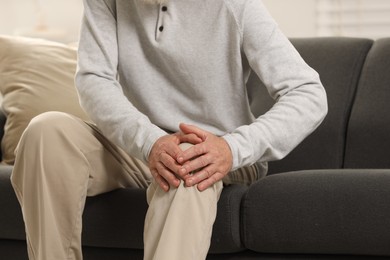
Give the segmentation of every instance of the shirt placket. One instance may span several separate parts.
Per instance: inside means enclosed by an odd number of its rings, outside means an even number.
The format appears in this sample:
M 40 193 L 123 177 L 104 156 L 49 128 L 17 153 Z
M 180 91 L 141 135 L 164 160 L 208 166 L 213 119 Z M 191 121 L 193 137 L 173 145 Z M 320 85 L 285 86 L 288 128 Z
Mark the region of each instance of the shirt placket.
M 159 12 L 156 29 L 156 41 L 160 40 L 163 34 L 165 29 L 166 29 L 165 18 L 167 14 L 168 10 L 168 6 L 165 4 L 161 4 L 159 7 Z

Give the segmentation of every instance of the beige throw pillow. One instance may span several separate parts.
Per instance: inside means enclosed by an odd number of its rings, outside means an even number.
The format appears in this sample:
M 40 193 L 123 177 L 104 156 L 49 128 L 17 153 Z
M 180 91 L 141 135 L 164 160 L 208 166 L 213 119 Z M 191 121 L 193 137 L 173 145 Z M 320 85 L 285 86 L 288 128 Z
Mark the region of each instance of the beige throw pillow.
M 77 58 L 77 54 L 76 49 L 60 43 L 51 42 L 46 40 L 7 36 L 0 36 L 0 91 L 3 96 L 2 107 L 7 117 L 3 138 L 1 144 L 3 158 L 3 163 L 13 164 L 15 158 L 14 151 L 18 143 L 22 133 L 32 118 L 39 114 L 49 111 L 60 111 L 69 113 L 88 121 L 88 117 L 80 107 L 77 94 L 74 84 L 74 76 L 76 68 Z

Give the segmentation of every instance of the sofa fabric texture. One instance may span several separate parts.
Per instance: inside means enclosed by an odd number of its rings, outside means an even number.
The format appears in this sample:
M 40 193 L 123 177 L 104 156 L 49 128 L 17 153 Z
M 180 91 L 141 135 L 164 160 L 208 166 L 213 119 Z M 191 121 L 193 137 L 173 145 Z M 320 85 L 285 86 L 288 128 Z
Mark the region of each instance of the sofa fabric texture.
M 370 39 L 333 38 L 314 38 L 306 41 L 298 39 L 292 39 L 292 41 L 299 52 L 309 64 L 320 73 L 321 80 L 326 90 L 328 98 L 328 114 L 321 126 L 298 147 L 285 158 L 279 162 L 270 162 L 269 173 L 273 173 L 306 169 L 330 169 L 343 167 L 344 153 L 347 125 L 349 121 L 349 117 L 363 66 L 373 43 Z M 259 97 L 268 98 L 265 88 L 255 88 Z M 260 107 L 254 107 L 257 114 L 263 114 L 268 108 L 264 106 Z M 266 102 L 271 105 L 273 101 L 269 100 Z M 310 153 L 310 160 L 306 157 Z
M 390 182 L 390 169 L 384 170 L 367 170 L 363 169 L 353 170 L 344 169 L 339 171 L 329 170 L 308 170 L 271 175 L 250 187 L 244 199 L 243 214 L 244 243 L 247 248 L 259 252 L 277 253 L 336 254 L 390 255 L 389 243 L 390 239 L 390 223 L 387 219 L 390 215 L 390 206 L 388 202 L 390 198 L 389 186 Z
M 390 38 L 376 40 L 338 37 L 334 38 L 312 38 L 290 39 L 307 63 L 318 71 L 327 92 L 329 108 L 328 115 L 321 126 L 284 159 L 269 163 L 269 175 L 250 186 L 232 185 L 225 188 L 218 203 L 218 211 L 213 233 L 208 259 L 355 259 L 388 259 L 390 255 L 390 203 L 390 166 L 390 115 Z M 143 220 L 147 209 L 145 190 L 126 188 L 87 199 L 83 217 L 83 241 L 84 259 L 142 259 Z M 26 246 L 22 214 L 9 180 L 13 166 L 0 166 L 0 206 L 3 210 L 0 216 L 0 259 L 27 259 Z M 254 115 L 260 115 L 272 106 L 273 102 L 257 77 L 252 73 L 247 85 L 248 91 L 253 92 L 258 102 L 252 104 Z M 2 124 L 7 119 L 3 114 L 0 118 Z
M 349 168 L 390 168 L 390 158 L 389 131 L 390 115 L 389 111 L 390 93 L 390 45 L 388 39 L 381 39 L 376 42 L 368 55 L 364 70 L 362 74 L 348 127 L 347 140 L 344 167 Z

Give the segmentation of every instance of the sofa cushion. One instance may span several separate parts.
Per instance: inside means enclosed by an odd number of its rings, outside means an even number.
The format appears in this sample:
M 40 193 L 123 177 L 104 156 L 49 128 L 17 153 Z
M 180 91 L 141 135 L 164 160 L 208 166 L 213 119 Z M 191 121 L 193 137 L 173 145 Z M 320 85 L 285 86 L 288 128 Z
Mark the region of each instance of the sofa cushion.
M 116 248 L 143 249 L 143 232 L 144 220 L 147 208 L 146 195 L 145 190 L 128 188 L 126 189 L 121 189 L 94 197 L 88 198 L 86 204 L 83 217 L 83 245 L 93 247 Z M 240 214 L 241 200 L 248 187 L 240 185 L 231 185 L 223 189 L 218 205 L 217 217 L 213 229 L 213 233 L 210 250 L 211 253 L 225 253 L 238 252 L 243 250 L 240 235 Z
M 4 128 L 6 121 L 6 117 L 3 110 L 0 107 L 0 139 L 1 141 L 4 135 Z M 0 162 L 2 157 L 2 152 L 0 148 Z
M 113 248 L 143 249 L 143 232 L 144 220 L 148 206 L 146 200 L 146 194 L 145 190 L 136 188 L 123 188 L 107 193 L 92 197 L 88 197 L 85 206 L 83 216 L 83 221 L 82 244 L 85 246 Z
M 86 204 L 83 215 L 83 227 L 82 240 L 83 246 L 92 247 L 112 248 L 135 249 L 143 249 L 143 232 L 144 220 L 147 209 L 146 194 L 145 190 L 136 188 L 126 188 L 117 190 L 97 196 L 87 198 Z M 248 187 L 241 185 L 231 185 L 224 188 L 218 203 L 218 208 L 217 217 L 213 229 L 210 251 L 212 253 L 228 253 L 239 252 L 244 250 L 241 240 L 240 233 L 240 211 L 242 198 Z M 2 165 L 0 168 L 0 208 L 4 209 L 0 215 L 0 239 L 25 240 L 25 233 L 23 219 L 19 204 L 10 182 L 10 177 L 13 166 L 6 166 Z
M 210 250 L 208 251 L 211 253 L 231 253 L 240 251 L 244 248 L 241 240 L 241 236 L 240 232 L 241 228 L 241 214 L 242 198 L 247 190 L 247 186 L 241 185 L 231 185 L 224 188 L 218 203 L 217 216 L 213 228 Z
M 88 118 L 79 105 L 78 98 L 74 84 L 74 76 L 76 68 L 77 58 L 76 49 L 65 45 L 44 40 L 24 38 L 22 37 L 0 36 L 0 91 L 3 96 L 2 107 L 7 117 L 4 136 L 1 143 L 3 156 L 3 162 L 10 164 L 14 162 L 14 151 L 22 133 L 29 122 L 33 117 L 43 112 L 50 111 L 60 111 L 70 113 L 83 119 L 87 120 Z
M 321 170 L 284 173 L 267 176 L 250 187 L 243 202 L 243 236 L 244 244 L 247 248 L 258 252 L 273 253 L 339 254 L 362 255 L 383 255 L 390 256 L 390 219 L 390 170 L 358 170 Z
M 301 143 L 297 148 L 281 161 L 269 163 L 269 173 L 273 173 L 307 169 L 338 168 L 342 168 L 345 143 L 345 131 L 350 115 L 350 110 L 356 90 L 362 67 L 365 61 L 366 56 L 374 41 L 366 39 L 344 38 L 307 38 L 305 39 L 292 39 L 292 42 L 307 63 L 315 69 L 320 74 L 321 80 L 326 90 L 328 98 L 328 115 L 318 129 L 310 136 Z M 252 102 L 252 108 L 256 116 L 267 111 L 273 102 L 269 97 L 266 90 L 256 76 L 252 75 L 248 82 L 249 91 L 256 96 L 257 102 Z
M 390 123 L 390 38 L 387 39 L 381 39 L 376 41 L 368 56 L 367 61 L 362 72 L 362 79 L 359 85 L 348 128 L 347 141 L 344 168 L 390 168 L 390 133 L 389 129 Z
M 0 207 L 1 211 L 0 216 L 0 239 L 25 240 L 25 231 L 22 213 L 16 196 L 11 184 L 10 178 L 12 170 L 12 166 L 0 165 Z

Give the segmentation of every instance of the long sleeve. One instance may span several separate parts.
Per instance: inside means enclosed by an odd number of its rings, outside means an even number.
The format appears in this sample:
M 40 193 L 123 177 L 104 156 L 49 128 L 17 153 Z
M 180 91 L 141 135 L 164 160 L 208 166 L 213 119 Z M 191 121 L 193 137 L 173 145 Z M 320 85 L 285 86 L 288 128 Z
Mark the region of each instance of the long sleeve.
M 143 114 L 133 106 L 125 96 L 121 86 L 117 79 L 118 55 L 116 12 L 116 1 L 110 0 L 103 0 L 99 1 L 91 0 L 84 0 L 84 14 L 80 39 L 78 58 L 78 68 L 76 76 L 76 84 L 78 91 L 81 105 L 90 117 L 108 139 L 121 147 L 128 153 L 146 162 L 149 153 L 154 142 L 160 137 L 166 134 L 165 132 L 151 122 L 148 117 Z
M 76 77 L 76 84 L 82 106 L 106 137 L 132 155 L 146 161 L 153 145 L 158 138 L 166 134 L 160 127 L 171 132 L 178 131 L 179 122 L 187 122 L 195 124 L 226 139 L 231 148 L 234 160 L 233 165 L 234 169 L 261 161 L 275 160 L 284 157 L 319 125 L 327 111 L 326 95 L 317 73 L 307 65 L 282 33 L 259 0 L 227 0 L 215 1 L 207 0 L 191 1 L 173 0 L 169 2 L 169 11 L 163 13 L 158 6 L 146 5 L 142 1 L 84 0 L 85 11 L 80 39 L 78 71 Z M 244 76 L 249 71 L 241 65 L 244 54 L 253 72 L 257 74 L 266 85 L 270 94 L 277 102 L 269 112 L 253 121 L 245 91 Z M 205 8 L 197 9 L 200 2 L 204 4 Z M 165 28 L 160 31 L 161 22 Z M 207 38 L 207 45 L 201 44 Z
M 255 120 L 252 124 L 239 127 L 231 133 L 224 136 L 231 148 L 234 160 L 233 169 L 252 164 L 258 161 L 264 162 L 283 158 L 306 137 L 317 128 L 324 118 L 327 112 L 327 101 L 325 91 L 316 72 L 306 64 L 288 40 L 280 31 L 277 25 L 259 0 L 249 0 L 242 13 L 241 18 L 238 22 L 242 35 L 242 46 L 250 66 L 266 86 L 271 97 L 275 99 L 276 103 L 269 111 Z

